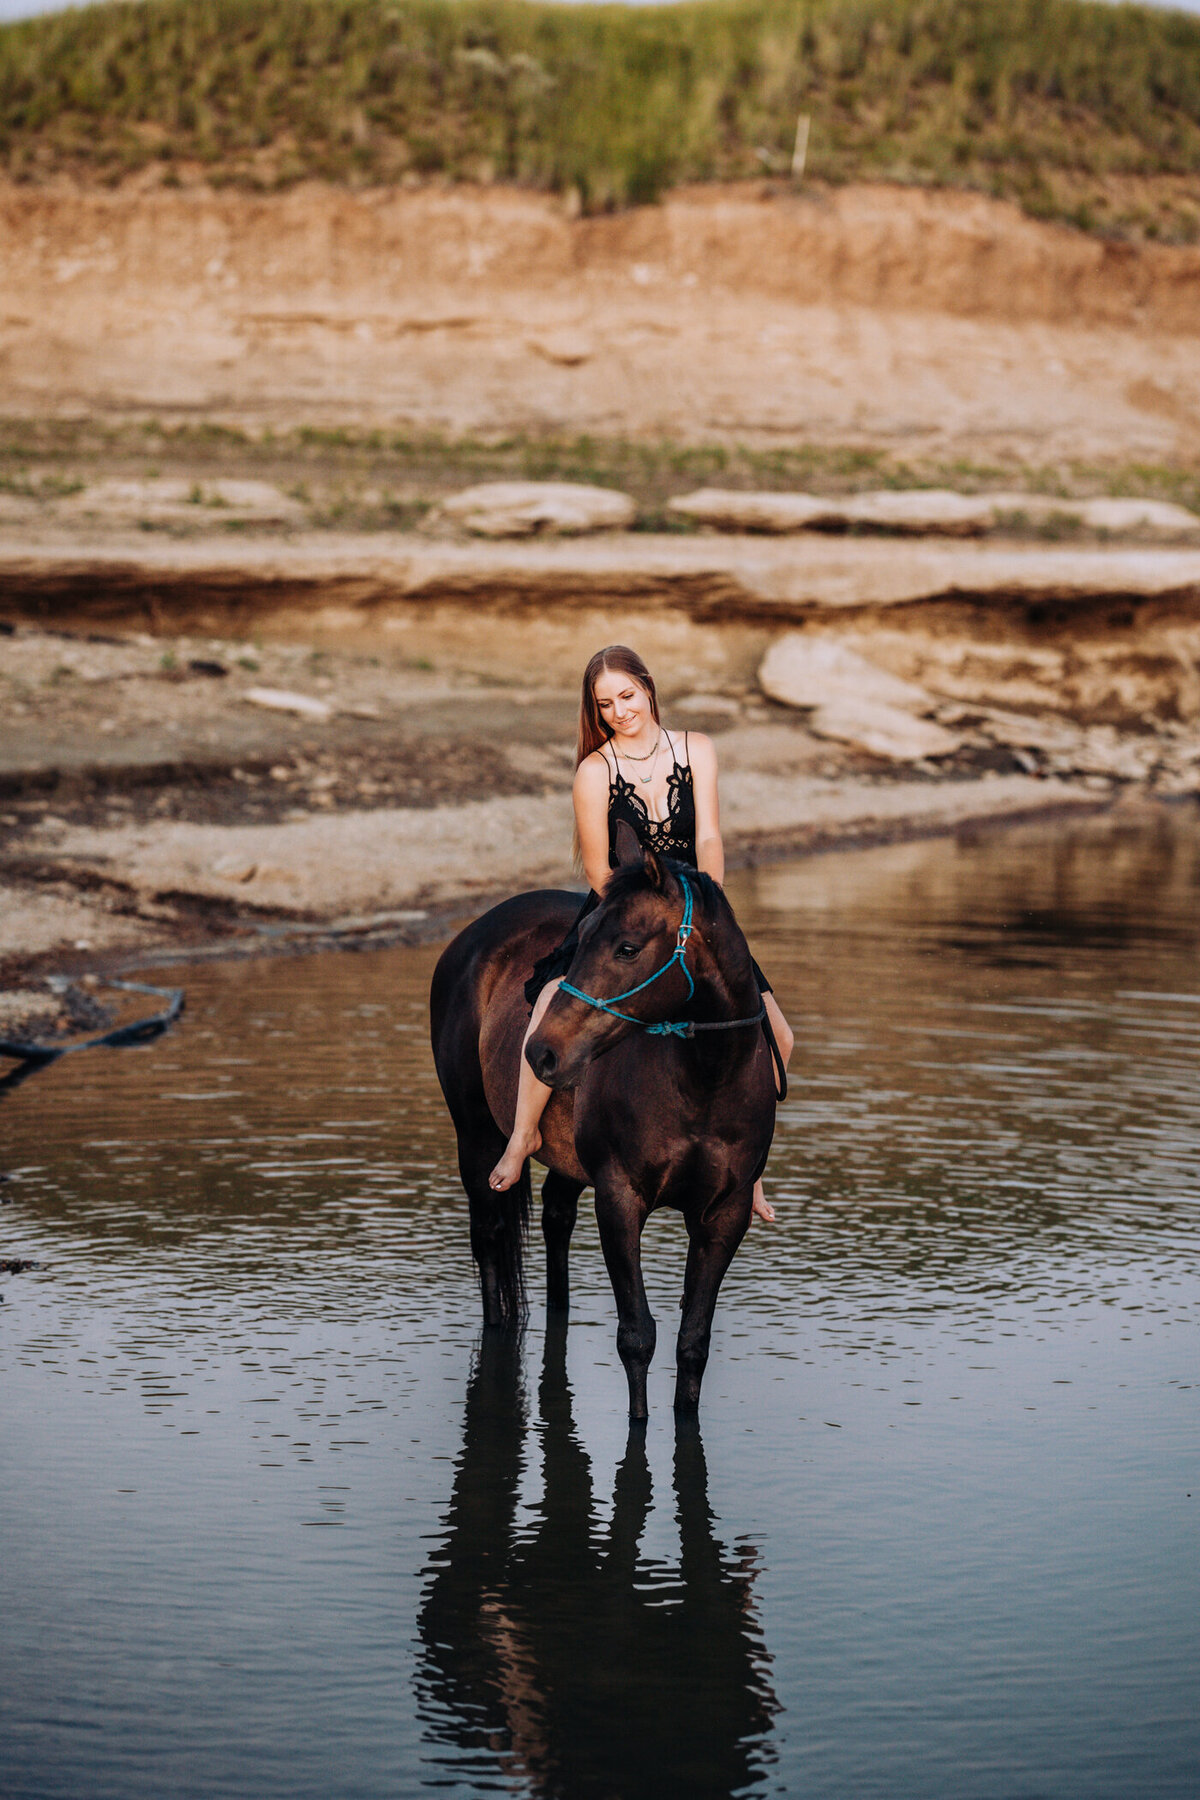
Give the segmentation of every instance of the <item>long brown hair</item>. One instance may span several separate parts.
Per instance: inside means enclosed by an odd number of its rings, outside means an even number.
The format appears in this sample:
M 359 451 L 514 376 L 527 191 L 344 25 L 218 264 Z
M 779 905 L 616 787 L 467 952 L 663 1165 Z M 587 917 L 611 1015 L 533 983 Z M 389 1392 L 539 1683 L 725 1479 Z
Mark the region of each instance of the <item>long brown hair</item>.
M 661 725 L 655 682 L 641 657 L 633 650 L 623 645 L 610 645 L 596 652 L 590 659 L 583 673 L 577 743 L 576 768 L 590 755 L 610 740 L 612 734 L 602 720 L 594 691 L 595 684 L 601 674 L 607 672 L 621 673 L 635 680 L 647 693 L 655 723 Z
M 595 684 L 602 673 L 615 671 L 631 678 L 641 686 L 648 696 L 655 722 L 661 726 L 655 682 L 642 659 L 635 651 L 624 645 L 610 645 L 596 652 L 589 660 L 582 679 L 576 758 L 576 768 L 591 754 L 609 741 L 612 734 L 602 720 L 594 691 Z M 582 872 L 582 855 L 577 823 L 572 836 L 572 859 L 576 870 Z

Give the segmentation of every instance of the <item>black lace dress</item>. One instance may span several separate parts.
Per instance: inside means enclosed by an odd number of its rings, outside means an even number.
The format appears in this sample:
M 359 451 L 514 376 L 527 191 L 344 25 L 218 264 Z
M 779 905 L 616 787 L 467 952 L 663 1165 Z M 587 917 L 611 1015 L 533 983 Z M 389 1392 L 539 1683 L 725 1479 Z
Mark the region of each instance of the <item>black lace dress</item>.
M 676 757 L 667 784 L 668 815 L 662 821 L 653 819 L 634 785 L 621 774 L 615 757 L 604 750 L 610 774 L 608 810 L 609 867 L 617 868 L 616 834 L 619 823 L 630 825 L 642 845 L 689 868 L 697 868 L 695 795 L 686 732 L 682 764 Z M 525 986 L 526 999 L 532 1007 L 545 984 L 564 977 L 578 947 L 579 925 L 599 903 L 596 892 L 590 890 L 565 938 L 557 948 L 539 960 Z M 771 992 L 770 985 L 755 961 L 754 971 L 760 992 Z

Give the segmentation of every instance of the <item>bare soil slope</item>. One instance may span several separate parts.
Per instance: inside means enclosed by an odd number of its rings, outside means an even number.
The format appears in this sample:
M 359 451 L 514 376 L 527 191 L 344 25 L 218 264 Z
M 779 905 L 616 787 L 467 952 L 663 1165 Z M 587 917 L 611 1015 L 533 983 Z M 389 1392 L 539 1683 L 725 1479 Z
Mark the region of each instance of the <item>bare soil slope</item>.
M 9 412 L 30 416 L 83 411 L 235 419 L 241 422 L 375 424 L 454 434 L 565 431 L 697 441 L 844 442 L 1041 461 L 1057 458 L 1191 460 L 1200 449 L 1200 249 L 1112 244 L 1023 217 L 1013 206 L 959 193 L 865 186 L 798 194 L 769 184 L 681 191 L 661 206 L 574 220 L 554 198 L 498 188 L 350 191 L 313 184 L 274 197 L 212 190 L 0 188 L 0 372 Z

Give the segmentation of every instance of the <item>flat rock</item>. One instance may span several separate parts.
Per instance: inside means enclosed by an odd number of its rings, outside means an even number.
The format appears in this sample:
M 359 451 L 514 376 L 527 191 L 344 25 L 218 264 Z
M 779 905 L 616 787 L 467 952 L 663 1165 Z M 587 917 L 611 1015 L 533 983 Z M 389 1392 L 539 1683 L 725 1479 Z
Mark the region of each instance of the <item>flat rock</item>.
M 838 498 L 824 498 L 804 493 L 742 492 L 706 489 L 670 501 L 667 510 L 718 530 L 783 534 L 812 530 L 863 529 L 907 535 L 974 537 L 1020 520 L 1034 527 L 1058 519 L 1075 522 L 1083 529 L 1118 536 L 1178 541 L 1200 536 L 1200 518 L 1181 505 L 1149 499 L 1103 498 L 1077 500 L 1012 492 L 964 495 L 948 490 L 882 490 Z
M 995 512 L 987 496 L 965 496 L 949 490 L 883 490 L 850 496 L 840 503 L 840 524 L 915 535 L 978 536 L 992 528 Z
M 1169 749 L 1160 738 L 1142 733 L 1120 732 L 1110 726 L 1082 727 L 1066 719 L 1030 717 L 990 708 L 979 727 L 993 741 L 1016 749 L 1040 752 L 1047 766 L 1057 773 L 1104 776 L 1119 780 L 1140 781 L 1147 779 L 1163 761 Z
M 1084 501 L 1080 507 L 1081 517 L 1090 529 L 1120 534 L 1176 538 L 1200 535 L 1200 518 L 1183 506 L 1156 500 L 1128 498 L 1098 498 Z
M 285 690 L 265 687 L 255 687 L 245 691 L 241 697 L 247 703 L 269 710 L 291 714 L 317 722 L 326 722 L 332 717 L 333 709 L 328 702 L 309 696 Z
M 815 709 L 809 722 L 813 735 L 843 742 L 876 756 L 896 761 L 911 761 L 949 755 L 959 748 L 963 739 L 932 721 L 918 718 L 899 708 L 848 697 L 838 698 Z
M 718 529 L 783 534 L 808 530 L 836 530 L 856 527 L 914 535 L 979 536 L 992 528 L 996 518 L 989 496 L 964 496 L 948 490 L 887 490 L 834 498 L 798 493 L 745 492 L 707 489 L 670 501 L 669 510 Z
M 1122 734 L 1110 727 L 1090 727 L 1080 734 L 1080 742 L 1068 752 L 1049 755 L 1049 766 L 1057 772 L 1104 776 L 1125 781 L 1145 781 L 1163 760 L 1163 745 L 1156 739 L 1147 735 Z
M 1200 517 L 1176 503 L 1129 497 L 1080 499 L 1009 492 L 984 496 L 993 513 L 994 524 L 1001 525 L 1023 520 L 1034 526 L 1057 520 L 1076 523 L 1084 530 L 1145 540 L 1184 541 L 1200 536 Z
M 636 515 L 633 500 L 618 491 L 574 483 L 502 482 L 477 485 L 443 502 L 443 512 L 475 534 L 490 537 L 519 537 L 537 534 L 578 534 L 629 527 Z
M 840 503 L 801 493 L 740 492 L 717 489 L 706 489 L 670 500 L 667 511 L 720 530 L 785 534 L 841 523 Z
M 834 638 L 796 632 L 781 637 L 769 649 L 759 669 L 759 683 L 769 698 L 797 708 L 817 707 L 842 700 L 888 706 L 917 714 L 932 709 L 936 702 L 926 690 L 879 667 Z
M 115 478 L 94 483 L 60 503 L 64 511 L 117 519 L 151 519 L 162 522 L 193 523 L 208 526 L 221 521 L 246 520 L 264 524 L 301 522 L 305 516 L 303 506 L 267 481 L 224 479 L 200 482 L 164 477 L 139 480 Z
M 1013 748 L 1031 750 L 1069 757 L 1081 746 L 1083 733 L 1079 727 L 1067 719 L 1029 716 L 990 708 L 981 722 L 981 729 L 995 743 Z

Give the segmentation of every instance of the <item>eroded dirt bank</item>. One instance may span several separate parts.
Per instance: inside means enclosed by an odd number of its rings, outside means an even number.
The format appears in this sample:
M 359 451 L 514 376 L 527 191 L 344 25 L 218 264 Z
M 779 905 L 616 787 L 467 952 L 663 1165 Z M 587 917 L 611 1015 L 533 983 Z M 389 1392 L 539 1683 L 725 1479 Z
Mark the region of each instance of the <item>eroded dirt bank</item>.
M 760 441 L 808 439 L 1023 458 L 1178 459 L 1200 446 L 1200 251 L 1107 244 L 975 195 L 869 186 L 799 194 L 769 185 L 684 191 L 660 205 L 605 218 L 574 219 L 548 197 L 500 189 L 349 192 L 314 185 L 276 196 L 184 191 L 0 189 L 0 368 L 10 412 L 137 412 L 273 423 L 364 422 L 457 434 L 561 431 Z
M 1040 709 L 1136 730 L 1200 715 L 1200 550 L 912 542 L 880 539 L 668 537 L 645 533 L 503 544 L 314 532 L 292 538 L 171 539 L 78 533 L 29 539 L 16 532 L 0 540 L 0 617 L 71 628 L 256 636 L 356 650 L 384 649 L 407 660 L 526 686 L 532 672 L 567 689 L 576 677 L 580 644 L 631 640 L 679 682 L 714 689 L 751 685 L 768 643 L 789 627 L 836 633 L 883 666 L 952 700 Z

